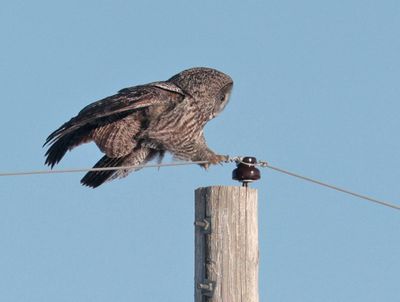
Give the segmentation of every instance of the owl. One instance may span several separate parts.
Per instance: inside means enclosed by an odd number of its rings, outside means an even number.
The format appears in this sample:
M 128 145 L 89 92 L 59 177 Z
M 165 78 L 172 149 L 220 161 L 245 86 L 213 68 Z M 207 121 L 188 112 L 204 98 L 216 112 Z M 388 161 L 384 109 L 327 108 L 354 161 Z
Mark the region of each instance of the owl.
M 149 161 L 158 158 L 160 163 L 166 151 L 170 152 L 175 158 L 191 161 L 208 161 L 200 166 L 207 168 L 209 164 L 216 164 L 226 160 L 226 156 L 216 154 L 207 146 L 203 133 L 203 129 L 207 122 L 217 116 L 224 108 L 228 102 L 233 84 L 231 77 L 217 70 L 203 67 L 199 67 L 185 70 L 173 76 L 168 80 L 130 87 L 121 90 L 116 94 L 93 103 L 83 108 L 78 114 L 49 135 L 44 145 L 48 145 L 45 163 L 52 168 L 62 159 L 66 152 L 84 143 L 94 142 L 105 155 L 93 166 L 95 168 L 143 165 Z M 90 171 L 82 178 L 81 183 L 86 186 L 95 188 L 107 181 L 125 176 L 138 168 L 117 170 Z

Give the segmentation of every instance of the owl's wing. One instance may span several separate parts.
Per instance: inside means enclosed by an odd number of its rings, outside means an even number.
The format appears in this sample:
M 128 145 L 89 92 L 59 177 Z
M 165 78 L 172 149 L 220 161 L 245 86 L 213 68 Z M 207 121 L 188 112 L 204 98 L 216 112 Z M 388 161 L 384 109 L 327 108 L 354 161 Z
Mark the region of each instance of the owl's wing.
M 82 109 L 77 116 L 65 123 L 59 128 L 49 135 L 44 145 L 51 145 L 46 154 L 46 164 L 53 166 L 60 161 L 66 152 L 74 147 L 91 140 L 91 132 L 98 127 L 120 120 L 133 113 L 147 107 L 168 102 L 178 102 L 184 99 L 185 93 L 177 86 L 172 83 L 166 82 L 156 82 L 146 85 L 138 86 L 122 89 L 116 94 L 93 103 Z
M 93 103 L 83 108 L 76 117 L 65 123 L 59 128 L 49 135 L 44 145 L 44 146 L 61 136 L 70 133 L 76 129 L 85 125 L 98 123 L 101 124 L 117 120 L 124 117 L 130 113 L 139 109 L 173 100 L 179 100 L 184 98 L 185 94 L 179 87 L 171 83 L 163 82 L 157 82 L 146 85 L 127 88 L 121 90 L 116 94 Z
M 138 109 L 171 101 L 182 99 L 186 95 L 179 87 L 172 83 L 164 82 L 155 82 L 146 85 L 130 87 L 120 90 L 117 94 L 95 102 L 83 108 L 75 118 L 75 122 L 82 121 L 87 121 L 121 113 L 129 111 L 134 111 Z

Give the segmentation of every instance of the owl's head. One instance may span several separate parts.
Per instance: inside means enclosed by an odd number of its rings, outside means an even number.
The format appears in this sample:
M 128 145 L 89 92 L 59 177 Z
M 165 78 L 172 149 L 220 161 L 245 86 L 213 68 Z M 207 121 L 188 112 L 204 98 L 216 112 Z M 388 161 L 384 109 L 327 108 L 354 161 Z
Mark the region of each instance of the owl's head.
M 196 67 L 183 71 L 169 79 L 168 81 L 173 83 L 181 88 L 185 92 L 191 96 L 198 104 L 200 109 L 206 111 L 208 119 L 211 119 L 218 115 L 224 108 L 228 102 L 233 85 L 233 80 L 227 75 L 215 69 L 203 67 Z

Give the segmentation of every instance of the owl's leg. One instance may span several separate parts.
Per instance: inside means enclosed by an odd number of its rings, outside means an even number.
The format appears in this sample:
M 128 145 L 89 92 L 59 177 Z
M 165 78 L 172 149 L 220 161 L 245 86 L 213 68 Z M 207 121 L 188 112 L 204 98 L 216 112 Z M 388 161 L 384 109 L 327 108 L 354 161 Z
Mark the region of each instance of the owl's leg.
M 196 145 L 194 149 L 197 151 L 193 155 L 191 159 L 193 161 L 207 161 L 207 163 L 200 164 L 200 166 L 206 169 L 212 164 L 218 164 L 224 162 L 228 160 L 229 156 L 225 155 L 220 155 L 215 153 L 210 149 L 208 147 L 203 137 Z
M 202 136 L 195 141 L 191 141 L 180 145 L 179 148 L 165 147 L 165 149 L 169 151 L 173 154 L 175 158 L 182 160 L 188 160 L 193 162 L 204 161 L 205 163 L 198 164 L 202 167 L 206 169 L 212 164 L 216 164 L 224 162 L 228 160 L 230 156 L 220 155 L 215 153 L 210 149 L 208 147 L 203 136 Z
M 226 155 L 222 155 L 216 154 L 211 150 L 207 148 L 207 150 L 203 150 L 199 155 L 201 155 L 196 158 L 196 161 L 207 161 L 207 163 L 200 164 L 200 166 L 206 169 L 208 169 L 211 164 L 220 164 L 228 160 L 229 157 Z

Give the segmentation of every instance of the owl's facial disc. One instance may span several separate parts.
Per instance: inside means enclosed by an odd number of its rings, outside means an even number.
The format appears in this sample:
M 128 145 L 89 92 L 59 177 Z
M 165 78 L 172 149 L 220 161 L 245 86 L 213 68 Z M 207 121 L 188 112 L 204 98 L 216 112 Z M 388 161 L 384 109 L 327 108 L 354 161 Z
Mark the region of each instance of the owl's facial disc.
M 211 119 L 212 118 L 213 118 L 219 114 L 225 107 L 228 102 L 231 92 L 233 84 L 231 83 L 229 83 L 221 89 L 215 101 L 215 104 Z

